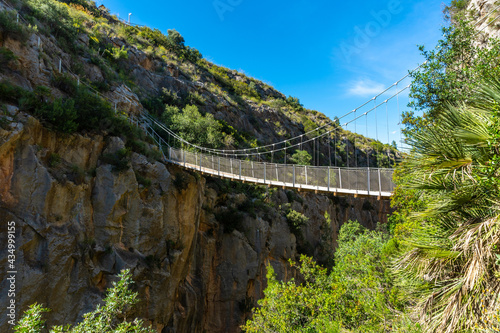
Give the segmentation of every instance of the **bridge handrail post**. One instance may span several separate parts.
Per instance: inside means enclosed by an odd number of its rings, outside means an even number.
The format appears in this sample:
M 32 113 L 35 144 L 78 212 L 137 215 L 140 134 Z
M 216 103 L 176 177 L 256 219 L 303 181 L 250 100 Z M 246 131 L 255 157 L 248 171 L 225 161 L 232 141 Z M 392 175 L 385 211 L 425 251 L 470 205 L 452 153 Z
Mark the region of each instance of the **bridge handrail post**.
M 266 164 L 264 161 L 264 184 L 266 184 L 266 178 L 267 174 L 266 169 Z
M 306 187 L 308 184 L 308 179 L 307 164 L 305 167 L 305 175 Z
M 231 178 L 234 178 L 233 174 L 234 176 L 233 167 L 233 162 L 232 164 L 233 159 L 231 157 L 230 160 L 230 166 L 231 174 Z
M 330 187 L 331 183 L 329 182 L 331 182 L 330 175 L 330 168 L 329 166 L 327 170 L 328 172 L 328 192 L 330 192 Z
M 370 178 L 370 169 L 368 166 L 367 171 L 367 183 L 368 181 L 367 187 L 368 191 L 368 195 L 370 195 L 370 185 L 371 187 L 370 181 L 371 183 Z
M 198 152 L 195 152 L 195 170 L 196 168 L 196 167 L 198 163 Z
M 240 158 L 239 163 L 239 178 L 241 181 L 242 177 L 242 161 Z
M 338 170 L 339 174 L 339 188 L 343 189 L 341 188 L 343 188 L 342 185 L 341 168 L 339 166 Z
M 220 161 L 221 157 L 219 155 L 218 157 L 218 174 L 220 177 Z
M 215 156 L 211 155 L 212 161 L 212 165 L 211 169 L 214 170 L 215 166 L 214 161 L 214 157 Z
M 184 167 L 186 167 L 186 151 L 184 150 L 182 150 L 183 155 Z
M 381 175 L 380 168 L 378 169 L 378 173 L 379 189 L 379 194 L 381 197 Z
M 202 163 L 203 155 L 202 157 L 203 153 L 200 153 L 200 169 L 199 169 L 201 173 L 202 169 Z

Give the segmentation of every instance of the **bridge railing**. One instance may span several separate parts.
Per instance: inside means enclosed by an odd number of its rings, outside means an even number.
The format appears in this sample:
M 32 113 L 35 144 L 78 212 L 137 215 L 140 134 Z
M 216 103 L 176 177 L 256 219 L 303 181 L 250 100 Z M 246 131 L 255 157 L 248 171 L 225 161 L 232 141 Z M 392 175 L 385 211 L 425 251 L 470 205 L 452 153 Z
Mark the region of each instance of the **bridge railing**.
M 319 166 L 307 166 L 288 164 L 282 164 L 235 159 L 229 157 L 225 157 L 184 150 L 171 147 L 147 122 L 142 124 L 136 118 L 130 118 L 131 122 L 142 127 L 145 131 L 159 146 L 163 157 L 170 162 L 195 170 L 228 178 L 256 183 L 294 188 L 343 193 L 387 197 L 391 196 L 394 189 L 394 184 L 392 180 L 393 169 L 379 168 L 354 168 Z
M 388 196 L 395 189 L 392 179 L 393 169 L 371 168 L 347 168 L 341 167 L 288 165 L 229 158 L 172 148 L 168 148 L 167 158 L 172 162 L 196 170 L 228 178 L 257 183 L 315 190 L 334 192 L 340 192 L 369 195 L 377 195 Z

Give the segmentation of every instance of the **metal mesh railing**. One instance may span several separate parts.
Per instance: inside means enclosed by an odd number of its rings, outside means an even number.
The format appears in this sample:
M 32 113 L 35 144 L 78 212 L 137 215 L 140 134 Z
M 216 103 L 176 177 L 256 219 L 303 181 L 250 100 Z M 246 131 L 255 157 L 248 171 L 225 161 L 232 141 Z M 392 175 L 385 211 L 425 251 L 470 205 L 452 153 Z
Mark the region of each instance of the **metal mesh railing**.
M 171 162 L 184 166 L 188 168 L 223 177 L 257 183 L 330 192 L 336 192 L 380 196 L 390 196 L 394 188 L 392 177 L 393 169 L 365 168 L 346 168 L 340 167 L 288 165 L 273 163 L 267 163 L 229 158 L 172 148 L 167 149 L 166 158 Z

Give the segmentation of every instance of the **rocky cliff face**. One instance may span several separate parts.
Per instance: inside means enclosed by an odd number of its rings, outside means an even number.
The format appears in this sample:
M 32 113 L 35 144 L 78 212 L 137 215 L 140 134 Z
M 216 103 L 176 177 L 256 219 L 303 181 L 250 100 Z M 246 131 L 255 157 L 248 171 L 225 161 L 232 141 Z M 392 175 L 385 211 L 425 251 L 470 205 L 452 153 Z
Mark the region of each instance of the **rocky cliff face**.
M 470 0 L 470 1 L 467 7 L 467 13 L 471 20 L 478 23 L 476 30 L 485 32 L 479 36 L 483 39 L 479 41 L 486 44 L 489 37 L 493 37 L 496 38 L 500 37 L 500 22 L 497 17 L 499 12 L 499 8 L 495 9 L 498 5 L 498 2 L 494 0 Z M 488 18 L 484 17 L 489 14 Z M 495 20 L 495 22 L 491 21 Z
M 349 219 L 357 219 L 370 228 L 385 220 L 390 207 L 387 201 L 309 194 L 296 194 L 279 189 L 260 188 L 258 192 L 263 206 L 253 212 L 247 205 L 256 201 L 255 188 L 211 178 L 205 178 L 133 153 L 127 168 L 119 173 L 103 157 L 120 149 L 124 144 L 119 138 L 96 135 L 81 135 L 61 136 L 44 128 L 36 119 L 9 106 L 9 125 L 0 130 L 0 244 L 6 244 L 7 222 L 16 222 L 17 267 L 18 273 L 16 287 L 18 315 L 34 302 L 42 303 L 53 310 L 47 317 L 49 325 L 74 322 L 101 301 L 105 291 L 121 269 L 130 267 L 141 299 L 136 314 L 152 324 L 160 332 L 237 332 L 266 286 L 265 266 L 271 264 L 281 278 L 288 279 L 296 275 L 286 261 L 291 258 L 296 260 L 299 250 L 326 262 L 334 246 L 340 225 Z M 291 233 L 283 212 L 285 206 L 305 214 L 310 220 L 298 234 Z M 0 249 L 0 266 L 7 267 L 7 254 L 5 246 Z M 0 331 L 8 331 L 7 317 L 1 316 Z M 1 290 L 6 290 L 5 269 L 0 272 Z M 8 294 L 1 292 L 0 299 L 4 305 Z M 325 211 L 331 216 L 331 223 L 325 219 Z

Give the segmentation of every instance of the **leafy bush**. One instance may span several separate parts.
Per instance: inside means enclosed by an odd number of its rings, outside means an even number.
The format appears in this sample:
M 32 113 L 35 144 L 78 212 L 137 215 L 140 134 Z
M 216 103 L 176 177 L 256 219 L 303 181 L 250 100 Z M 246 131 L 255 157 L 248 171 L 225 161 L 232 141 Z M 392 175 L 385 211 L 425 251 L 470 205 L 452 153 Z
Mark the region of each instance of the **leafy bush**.
M 109 83 L 104 80 L 105 81 L 93 81 L 91 84 L 92 88 L 100 92 L 109 92 L 111 87 Z
M 151 186 L 152 182 L 150 179 L 146 178 L 142 175 L 140 173 L 136 172 L 135 174 L 137 181 L 140 185 L 142 185 L 147 188 Z
M 52 35 L 61 43 L 60 46 L 63 46 L 72 51 L 75 50 L 75 40 L 79 33 L 83 32 L 80 25 L 70 16 L 68 5 L 54 0 L 26 0 L 27 5 L 31 11 L 33 16 L 42 22 Z
M 122 48 L 117 47 L 113 47 L 110 49 L 106 49 L 105 51 L 105 55 L 110 59 L 114 61 L 124 60 L 128 59 L 128 53 L 124 46 L 120 47 Z
M 85 177 L 86 173 L 83 169 L 76 165 L 72 165 L 70 169 L 69 178 L 71 180 L 76 184 L 81 184 L 85 181 Z
M 394 286 L 390 278 L 389 269 L 391 263 L 390 258 L 397 250 L 397 244 L 388 240 L 383 232 L 366 230 L 356 222 L 348 222 L 342 226 L 339 235 L 337 252 L 335 254 L 335 265 L 330 272 L 326 269 L 319 266 L 309 257 L 301 256 L 300 264 L 291 263 L 301 272 L 304 282 L 300 284 L 293 280 L 284 283 L 277 280 L 272 265 L 267 268 L 268 287 L 264 290 L 265 298 L 259 301 L 259 307 L 254 309 L 253 318 L 247 322 L 243 329 L 248 332 L 385 332 L 387 327 L 394 326 L 399 319 L 389 309 L 401 310 L 403 305 L 400 301 L 400 290 Z M 417 332 L 419 328 L 414 326 L 412 332 Z
M 303 105 L 301 104 L 299 99 L 295 97 L 289 96 L 288 96 L 286 100 L 286 103 L 291 107 L 296 110 L 303 109 Z
M 127 148 L 123 148 L 118 150 L 114 153 L 103 154 L 101 158 L 102 162 L 109 164 L 113 166 L 113 171 L 120 172 L 127 170 L 129 167 L 130 150 L 126 149 Z
M 17 15 L 15 12 L 7 10 L 2 10 L 0 13 L 0 31 L 2 39 L 11 38 L 22 42 L 26 42 L 30 35 L 32 31 L 32 29 L 21 23 L 17 23 Z
M 154 46 L 158 47 L 159 46 L 163 46 L 165 47 L 168 43 L 168 39 L 160 30 L 156 29 L 152 29 L 148 27 L 140 27 L 139 30 L 138 34 L 141 38 L 142 37 L 151 42 Z
M 213 115 L 208 113 L 203 116 L 195 105 L 188 105 L 181 111 L 175 107 L 167 106 L 162 116 L 162 121 L 176 133 L 187 141 L 203 146 L 217 148 L 223 145 L 224 138 L 228 134 L 223 133 L 221 123 L 214 119 Z
M 204 105 L 206 104 L 206 100 L 205 99 L 198 91 L 193 91 L 195 92 L 189 92 L 187 96 L 184 101 L 186 105 L 190 105 L 189 104 L 193 105 L 197 104 L 200 105 Z
M 181 50 L 185 47 L 184 43 L 186 42 L 179 32 L 174 29 L 170 29 L 166 31 L 168 32 L 167 40 L 167 44 L 163 46 L 165 46 L 165 48 L 169 49 L 172 51 L 176 51 Z
M 55 87 L 68 94 L 72 96 L 76 95 L 78 91 L 78 87 L 77 80 L 74 79 L 71 75 L 64 73 L 56 73 L 51 79 L 51 84 Z
M 107 295 L 104 299 L 104 306 L 99 306 L 93 311 L 84 315 L 82 321 L 78 324 L 72 327 L 71 325 L 61 326 L 55 326 L 51 328 L 50 332 L 67 333 L 90 332 L 110 333 L 115 332 L 142 333 L 152 333 L 156 331 L 150 328 L 146 328 L 142 320 L 136 319 L 132 322 L 127 321 L 125 314 L 130 313 L 130 308 L 138 302 L 137 298 L 138 293 L 130 290 L 130 286 L 133 282 L 131 278 L 131 274 L 129 270 L 124 270 L 117 276 L 121 279 L 117 282 L 113 282 L 113 287 L 109 289 Z M 41 333 L 45 327 L 42 313 L 50 311 L 35 303 L 27 310 L 13 329 L 17 333 Z
M 84 88 L 80 88 L 74 98 L 75 104 L 75 109 L 77 110 L 78 116 L 77 121 L 79 125 L 78 130 L 84 130 L 95 131 L 101 129 L 103 124 L 103 120 L 113 117 L 114 112 L 110 104 L 99 96 L 92 92 Z
M 242 226 L 242 221 L 244 216 L 237 208 L 230 208 L 224 209 L 214 215 L 216 219 L 223 227 L 224 233 L 229 234 L 236 230 L 241 230 Z
M 287 212 L 286 216 L 287 222 L 289 226 L 291 232 L 297 236 L 299 236 L 301 229 L 302 226 L 306 225 L 309 219 L 304 215 L 301 213 L 291 209 Z
M 48 164 L 50 167 L 54 167 L 58 165 L 61 161 L 61 156 L 59 154 L 55 153 L 51 153 L 48 158 Z
M 4 47 L 0 47 L 0 72 L 3 72 L 10 64 L 12 62 L 18 59 L 11 50 L 8 49 Z
M 232 83 L 232 87 L 235 93 L 238 95 L 251 97 L 260 98 L 260 96 L 255 89 L 256 88 L 250 88 L 252 87 L 248 84 L 240 81 L 232 80 L 231 83 Z
M 5 129 L 7 129 L 10 122 L 10 121 L 5 114 L 7 113 L 6 106 L 0 104 L 0 113 L 4 113 L 2 114 L 0 114 L 0 128 Z
M 7 102 L 13 103 L 17 102 L 22 98 L 24 97 L 26 93 L 24 89 L 18 86 L 16 86 L 7 81 L 0 81 L 0 100 Z
M 311 165 L 312 158 L 310 154 L 307 151 L 303 150 L 297 150 L 290 158 L 291 163 L 292 163 L 300 165 Z
M 188 46 L 184 48 L 183 56 L 184 58 L 193 63 L 196 63 L 203 58 L 202 54 L 196 49 Z
M 498 78 L 500 74 L 500 39 L 490 39 L 487 47 L 482 47 L 475 37 L 475 30 L 469 23 L 460 20 L 455 24 L 442 29 L 444 35 L 434 50 L 426 50 L 423 45 L 419 48 L 427 60 L 419 70 L 411 73 L 413 80 L 410 91 L 411 103 L 408 105 L 417 111 L 424 111 L 424 116 L 416 116 L 412 110 L 404 113 L 403 122 L 406 127 L 405 131 L 406 135 L 410 135 L 419 128 L 435 121 L 441 110 L 450 104 L 456 104 L 468 101 L 482 82 Z
M 180 172 L 176 174 L 174 179 L 173 182 L 174 187 L 180 192 L 186 189 L 188 189 L 187 188 L 189 184 L 189 178 L 188 174 L 181 172 Z

